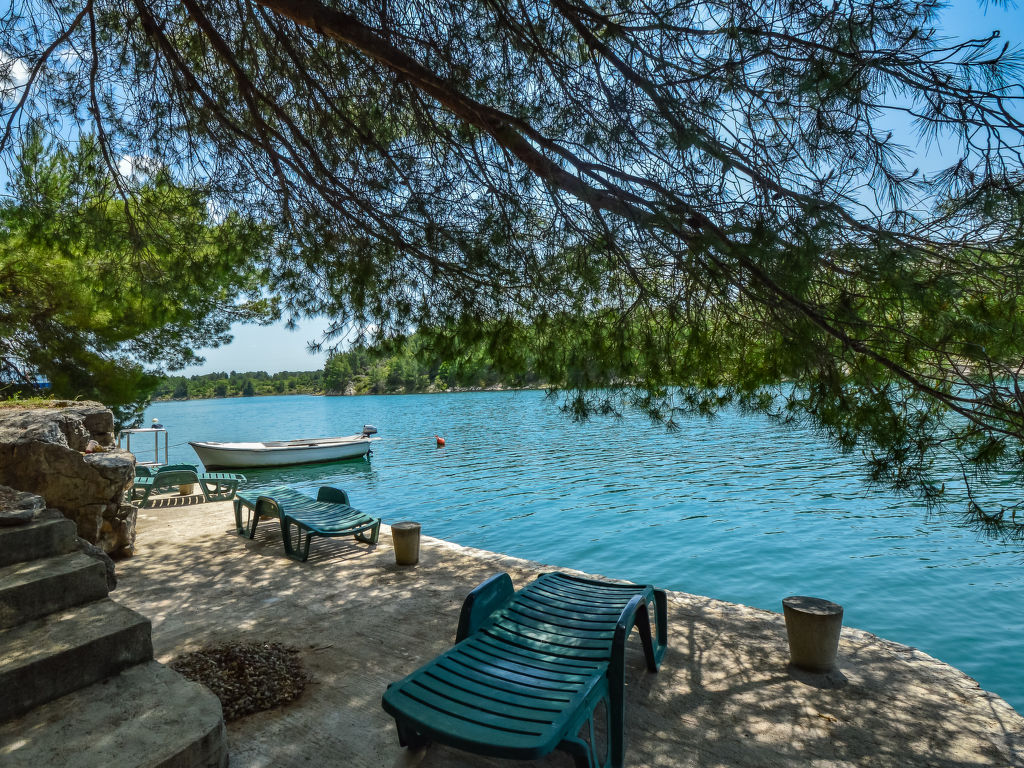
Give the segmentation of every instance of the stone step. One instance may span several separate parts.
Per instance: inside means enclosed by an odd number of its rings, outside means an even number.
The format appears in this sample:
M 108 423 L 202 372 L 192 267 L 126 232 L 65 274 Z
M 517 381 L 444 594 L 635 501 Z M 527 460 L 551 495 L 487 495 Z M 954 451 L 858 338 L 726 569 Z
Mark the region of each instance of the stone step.
M 108 599 L 104 599 L 70 608 L 0 631 L 0 692 L 0 721 L 19 716 L 34 707 L 99 681 L 132 665 L 152 659 L 151 627 L 148 619 Z
M 77 528 L 74 522 L 65 518 L 58 510 L 48 510 L 40 513 L 37 520 L 21 525 L 0 527 L 0 567 L 22 562 L 65 554 L 77 550 Z
M 109 679 L 67 695 L 40 707 L 20 718 L 0 725 L 0 764 L 8 768 L 40 768 L 44 766 L 61 766 L 65 768 L 138 768 L 225 768 L 227 764 L 227 744 L 220 703 L 208 689 L 185 679 L 162 664 L 150 662 L 134 666 Z
M 106 572 L 102 562 L 79 552 L 0 567 L 0 629 L 10 627 L 63 609 L 104 598 L 107 594 Z

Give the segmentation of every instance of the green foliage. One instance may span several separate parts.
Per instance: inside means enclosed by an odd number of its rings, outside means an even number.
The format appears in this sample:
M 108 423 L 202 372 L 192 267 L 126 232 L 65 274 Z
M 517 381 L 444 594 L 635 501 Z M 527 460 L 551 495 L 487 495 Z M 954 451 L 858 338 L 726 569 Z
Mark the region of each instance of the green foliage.
M 226 342 L 232 321 L 264 321 L 273 316 L 273 305 L 262 299 L 237 304 L 238 295 L 258 295 L 260 283 L 251 258 L 263 248 L 267 235 L 261 227 L 233 213 L 214 223 L 203 191 L 177 185 L 165 169 L 138 180 L 132 200 L 120 199 L 94 139 L 83 137 L 75 153 L 45 143 L 41 129 L 27 133 L 17 168 L 11 173 L 10 196 L 0 204 L 0 367 L 9 381 L 28 381 L 38 375 L 49 377 L 54 396 L 96 399 L 125 413 L 137 412 L 159 380 L 159 367 L 175 368 L 199 361 L 192 349 Z
M 195 399 L 218 397 L 255 396 L 278 394 L 318 394 L 324 391 L 323 383 L 324 371 L 310 371 L 306 372 L 286 371 L 268 375 L 265 371 L 253 372 L 233 372 L 220 372 L 189 376 L 170 376 L 162 378 L 153 392 L 153 399 L 160 400 L 188 398 Z
M 238 372 L 164 377 L 154 391 L 154 399 L 195 399 L 215 397 L 290 394 L 399 394 L 477 389 L 499 385 L 506 388 L 532 388 L 544 386 L 542 379 L 533 371 L 531 362 L 525 360 L 522 368 L 513 374 L 501 374 L 484 344 L 467 351 L 461 351 L 448 360 L 426 343 L 427 334 L 421 332 L 407 339 L 373 347 L 359 346 L 330 355 L 322 371 L 300 372 L 287 371 L 269 375 L 265 372 Z
M 405 339 L 374 347 L 357 346 L 347 351 L 332 354 L 325 365 L 323 383 L 325 391 L 329 393 L 380 394 L 406 393 L 485 388 L 497 385 L 512 388 L 528 388 L 542 386 L 541 380 L 527 360 L 513 373 L 500 373 L 486 346 L 479 344 L 468 350 L 460 347 L 449 359 L 428 343 L 429 334 L 422 332 Z
M 61 77 L 39 77 L 29 88 L 34 98 L 6 108 L 13 125 L 24 114 L 90 115 L 111 157 L 130 150 L 188 170 L 221 201 L 243 208 L 272 228 L 275 250 L 265 262 L 290 313 L 333 317 L 332 340 L 353 332 L 361 346 L 336 358 L 323 373 L 330 388 L 378 391 L 428 387 L 431 380 L 473 386 L 530 375 L 565 388 L 565 408 L 580 419 L 634 405 L 671 426 L 686 414 L 710 415 L 731 404 L 819 428 L 840 450 L 861 452 L 871 478 L 934 500 L 950 455 L 968 472 L 1000 469 L 1024 473 L 1024 306 L 1024 135 L 1021 50 L 996 38 L 956 42 L 935 29 L 939 5 L 911 0 L 851 0 L 841 3 L 736 0 L 718 3 L 443 0 L 325 5 L 317 0 L 256 4 L 155 3 L 78 5 L 45 0 L 21 0 L 0 22 L 0 50 Z M 417 353 L 385 346 L 416 334 Z M 67 42 L 83 55 L 62 58 Z

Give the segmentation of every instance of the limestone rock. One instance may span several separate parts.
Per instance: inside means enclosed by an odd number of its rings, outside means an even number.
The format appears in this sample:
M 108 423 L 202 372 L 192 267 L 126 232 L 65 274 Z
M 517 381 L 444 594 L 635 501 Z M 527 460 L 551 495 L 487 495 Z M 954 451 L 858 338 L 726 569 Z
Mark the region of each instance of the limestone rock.
M 79 537 L 78 542 L 78 547 L 81 552 L 103 563 L 106 573 L 106 581 L 108 591 L 113 591 L 117 585 L 117 579 L 115 569 L 115 564 L 111 557 L 101 548 Z
M 56 508 L 77 524 L 79 536 L 113 554 L 120 556 L 133 553 L 135 512 L 123 509 L 122 501 L 125 491 L 133 483 L 135 462 L 134 455 L 114 448 L 113 414 L 101 404 L 93 402 L 76 402 L 60 408 L 0 409 L 0 484 L 42 496 L 47 506 Z M 84 454 L 91 441 L 100 446 L 101 452 Z
M 25 524 L 37 519 L 39 513 L 46 509 L 45 501 L 37 495 L 0 485 L 0 526 L 8 526 Z
M 132 504 L 119 504 L 115 510 L 108 507 L 104 514 L 99 533 L 99 545 L 113 557 L 127 557 L 134 554 L 135 533 L 138 509 Z

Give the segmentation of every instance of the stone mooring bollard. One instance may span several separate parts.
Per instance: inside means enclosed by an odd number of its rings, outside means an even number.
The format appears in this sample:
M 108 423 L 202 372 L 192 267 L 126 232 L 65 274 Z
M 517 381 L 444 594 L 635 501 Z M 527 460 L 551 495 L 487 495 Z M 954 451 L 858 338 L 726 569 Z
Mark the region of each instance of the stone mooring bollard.
M 419 559 L 421 524 L 414 522 L 399 522 L 391 525 L 391 530 L 396 560 L 397 565 L 416 565 Z
M 834 669 L 842 625 L 843 607 L 826 599 L 804 596 L 791 596 L 782 600 L 792 665 L 800 669 L 816 673 L 826 673 Z

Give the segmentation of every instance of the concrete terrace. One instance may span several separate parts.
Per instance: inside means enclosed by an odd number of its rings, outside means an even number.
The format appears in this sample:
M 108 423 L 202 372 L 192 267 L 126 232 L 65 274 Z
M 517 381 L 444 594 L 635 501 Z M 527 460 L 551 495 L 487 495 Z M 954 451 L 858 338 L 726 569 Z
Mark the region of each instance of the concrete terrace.
M 385 686 L 451 645 L 463 597 L 479 582 L 498 570 L 508 570 L 517 588 L 550 567 L 425 537 L 418 567 L 396 567 L 387 528 L 376 548 L 346 540 L 315 540 L 309 563 L 296 563 L 284 557 L 277 523 L 265 522 L 253 542 L 234 535 L 231 503 L 199 504 L 194 496 L 161 500 L 155 508 L 140 510 L 136 556 L 118 564 L 119 587 L 111 596 L 151 618 L 156 659 L 166 662 L 181 653 L 226 641 L 276 641 L 301 648 L 303 663 L 314 681 L 295 703 L 228 723 L 232 767 L 307 768 L 314 765 L 468 767 L 525 765 L 570 767 L 571 761 L 559 752 L 532 764 L 483 758 L 433 745 L 425 753 L 408 754 L 398 746 L 393 722 L 379 706 Z M 982 690 L 970 677 L 920 652 L 847 627 L 840 646 L 840 688 L 830 688 L 819 679 L 790 673 L 782 615 L 693 595 L 669 592 L 669 647 L 660 674 L 646 674 L 635 636 L 627 669 L 627 765 L 632 767 L 925 766 L 932 768 L 1024 766 L 1024 719 L 999 697 Z

